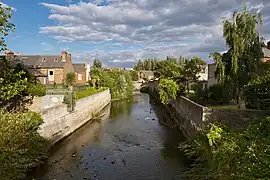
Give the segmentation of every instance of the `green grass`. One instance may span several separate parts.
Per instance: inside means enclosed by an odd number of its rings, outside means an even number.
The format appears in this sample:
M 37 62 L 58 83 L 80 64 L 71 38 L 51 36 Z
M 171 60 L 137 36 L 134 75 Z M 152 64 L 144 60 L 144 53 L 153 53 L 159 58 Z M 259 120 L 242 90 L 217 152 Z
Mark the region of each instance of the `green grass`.
M 103 91 L 107 89 L 107 88 L 102 87 L 97 89 L 92 87 L 91 88 L 87 88 L 87 89 L 77 92 L 76 96 L 78 100 L 79 99 L 84 98 L 92 95 Z
M 221 105 L 211 106 L 211 105 L 206 107 L 211 108 L 216 108 L 229 109 L 238 109 L 238 106 L 236 105 Z

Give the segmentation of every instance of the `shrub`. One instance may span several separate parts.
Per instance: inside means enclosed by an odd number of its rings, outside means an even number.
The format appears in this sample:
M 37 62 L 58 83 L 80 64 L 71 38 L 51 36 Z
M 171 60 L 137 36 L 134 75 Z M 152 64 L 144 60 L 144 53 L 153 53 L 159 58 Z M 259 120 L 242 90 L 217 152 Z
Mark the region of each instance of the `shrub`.
M 246 105 L 247 108 L 254 109 L 258 109 L 265 110 L 270 108 L 270 75 L 266 75 L 268 76 L 262 76 L 255 78 L 248 83 L 244 90 L 244 97 Z
M 209 87 L 208 91 L 209 95 L 209 101 L 210 101 L 209 103 L 214 105 L 217 104 L 221 105 L 222 104 L 227 104 L 231 101 L 232 97 L 231 97 L 227 87 L 222 84 L 216 84 L 214 85 Z
M 65 93 L 63 101 L 63 103 L 67 104 L 68 111 L 72 112 L 73 111 L 74 111 L 76 103 L 76 94 L 73 90 L 72 92 L 69 92 Z
M 270 163 L 270 136 L 269 132 L 270 126 L 270 117 L 266 117 L 253 123 L 245 130 L 241 132 L 232 132 L 223 126 L 217 125 L 212 125 L 209 133 L 201 132 L 197 134 L 196 138 L 191 140 L 183 146 L 181 147 L 182 149 L 188 157 L 192 157 L 195 161 L 190 170 L 185 173 L 185 179 L 258 179 L 266 179 L 270 177 L 270 173 L 269 169 Z
M 141 86 L 140 92 L 143 93 L 149 93 L 149 88 L 147 86 L 143 86 L 142 88 Z
M 39 114 L 31 112 L 23 113 L 11 113 L 0 109 L 0 174 L 1 180 L 15 180 L 24 179 L 27 173 L 30 169 L 43 163 L 46 158 L 48 157 L 48 153 L 51 146 L 49 142 L 38 134 L 37 129 L 42 122 L 42 118 Z
M 31 83 L 28 83 L 28 91 L 29 95 L 34 96 L 38 96 L 40 97 L 45 95 L 46 93 L 46 87 L 43 85 L 39 83 L 35 84 Z

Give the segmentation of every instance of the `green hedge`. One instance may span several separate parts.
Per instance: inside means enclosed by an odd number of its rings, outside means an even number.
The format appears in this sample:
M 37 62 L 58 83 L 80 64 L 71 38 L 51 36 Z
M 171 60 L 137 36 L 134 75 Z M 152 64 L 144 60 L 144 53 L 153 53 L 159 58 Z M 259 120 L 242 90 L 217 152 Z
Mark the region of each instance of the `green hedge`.
M 246 103 L 246 107 L 252 109 L 258 109 L 265 110 L 270 109 L 270 75 L 266 75 L 268 76 L 264 76 L 258 77 L 250 81 L 248 85 L 245 87 L 244 92 L 244 98 Z
M 27 173 L 30 169 L 43 163 L 47 157 L 50 147 L 51 147 L 49 142 L 38 134 L 37 130 L 38 126 L 42 123 L 42 119 L 40 115 L 36 113 L 31 112 L 23 113 L 11 113 L 0 109 L 0 180 L 15 180 L 24 179 Z
M 92 87 L 90 88 L 88 88 L 84 90 L 77 92 L 76 97 L 78 99 L 84 98 L 92 95 L 103 91 L 107 89 L 107 88 L 102 87 L 97 89 Z
M 38 96 L 40 97 L 45 95 L 46 93 L 46 86 L 43 85 L 39 83 L 35 84 L 31 83 L 28 83 L 28 91 L 29 95 L 34 96 Z

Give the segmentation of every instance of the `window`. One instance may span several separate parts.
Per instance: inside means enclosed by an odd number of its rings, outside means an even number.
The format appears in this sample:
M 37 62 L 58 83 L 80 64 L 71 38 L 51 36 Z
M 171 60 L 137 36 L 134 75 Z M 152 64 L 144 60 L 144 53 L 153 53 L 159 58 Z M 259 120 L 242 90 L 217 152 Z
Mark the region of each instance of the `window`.
M 82 80 L 82 74 L 78 74 L 78 80 Z
M 52 76 L 53 75 L 53 71 L 49 71 L 49 75 Z
M 46 60 L 46 58 L 44 58 L 43 57 L 42 62 L 45 62 Z
M 58 58 L 55 58 L 54 61 L 57 62 L 58 60 Z
M 54 80 L 54 71 L 50 70 L 48 72 L 48 78 L 49 82 L 53 82 Z

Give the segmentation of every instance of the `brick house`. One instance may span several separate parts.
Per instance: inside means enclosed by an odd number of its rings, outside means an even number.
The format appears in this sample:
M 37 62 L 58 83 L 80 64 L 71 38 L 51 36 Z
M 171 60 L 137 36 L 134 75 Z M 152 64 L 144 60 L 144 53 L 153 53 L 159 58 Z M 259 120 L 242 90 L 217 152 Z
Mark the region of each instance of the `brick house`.
M 78 84 L 86 84 L 90 79 L 90 64 L 88 63 L 81 63 L 79 64 L 73 64 L 75 75 L 75 83 Z
M 6 56 L 13 59 L 15 63 L 19 63 L 23 64 L 30 73 L 34 75 L 36 79 L 40 81 L 43 84 L 63 84 L 65 81 L 66 74 L 70 72 L 74 72 L 74 69 L 72 63 L 72 59 L 71 54 L 65 51 L 64 51 L 59 55 L 30 55 L 14 54 L 13 52 L 9 51 L 7 53 L 6 51 Z

